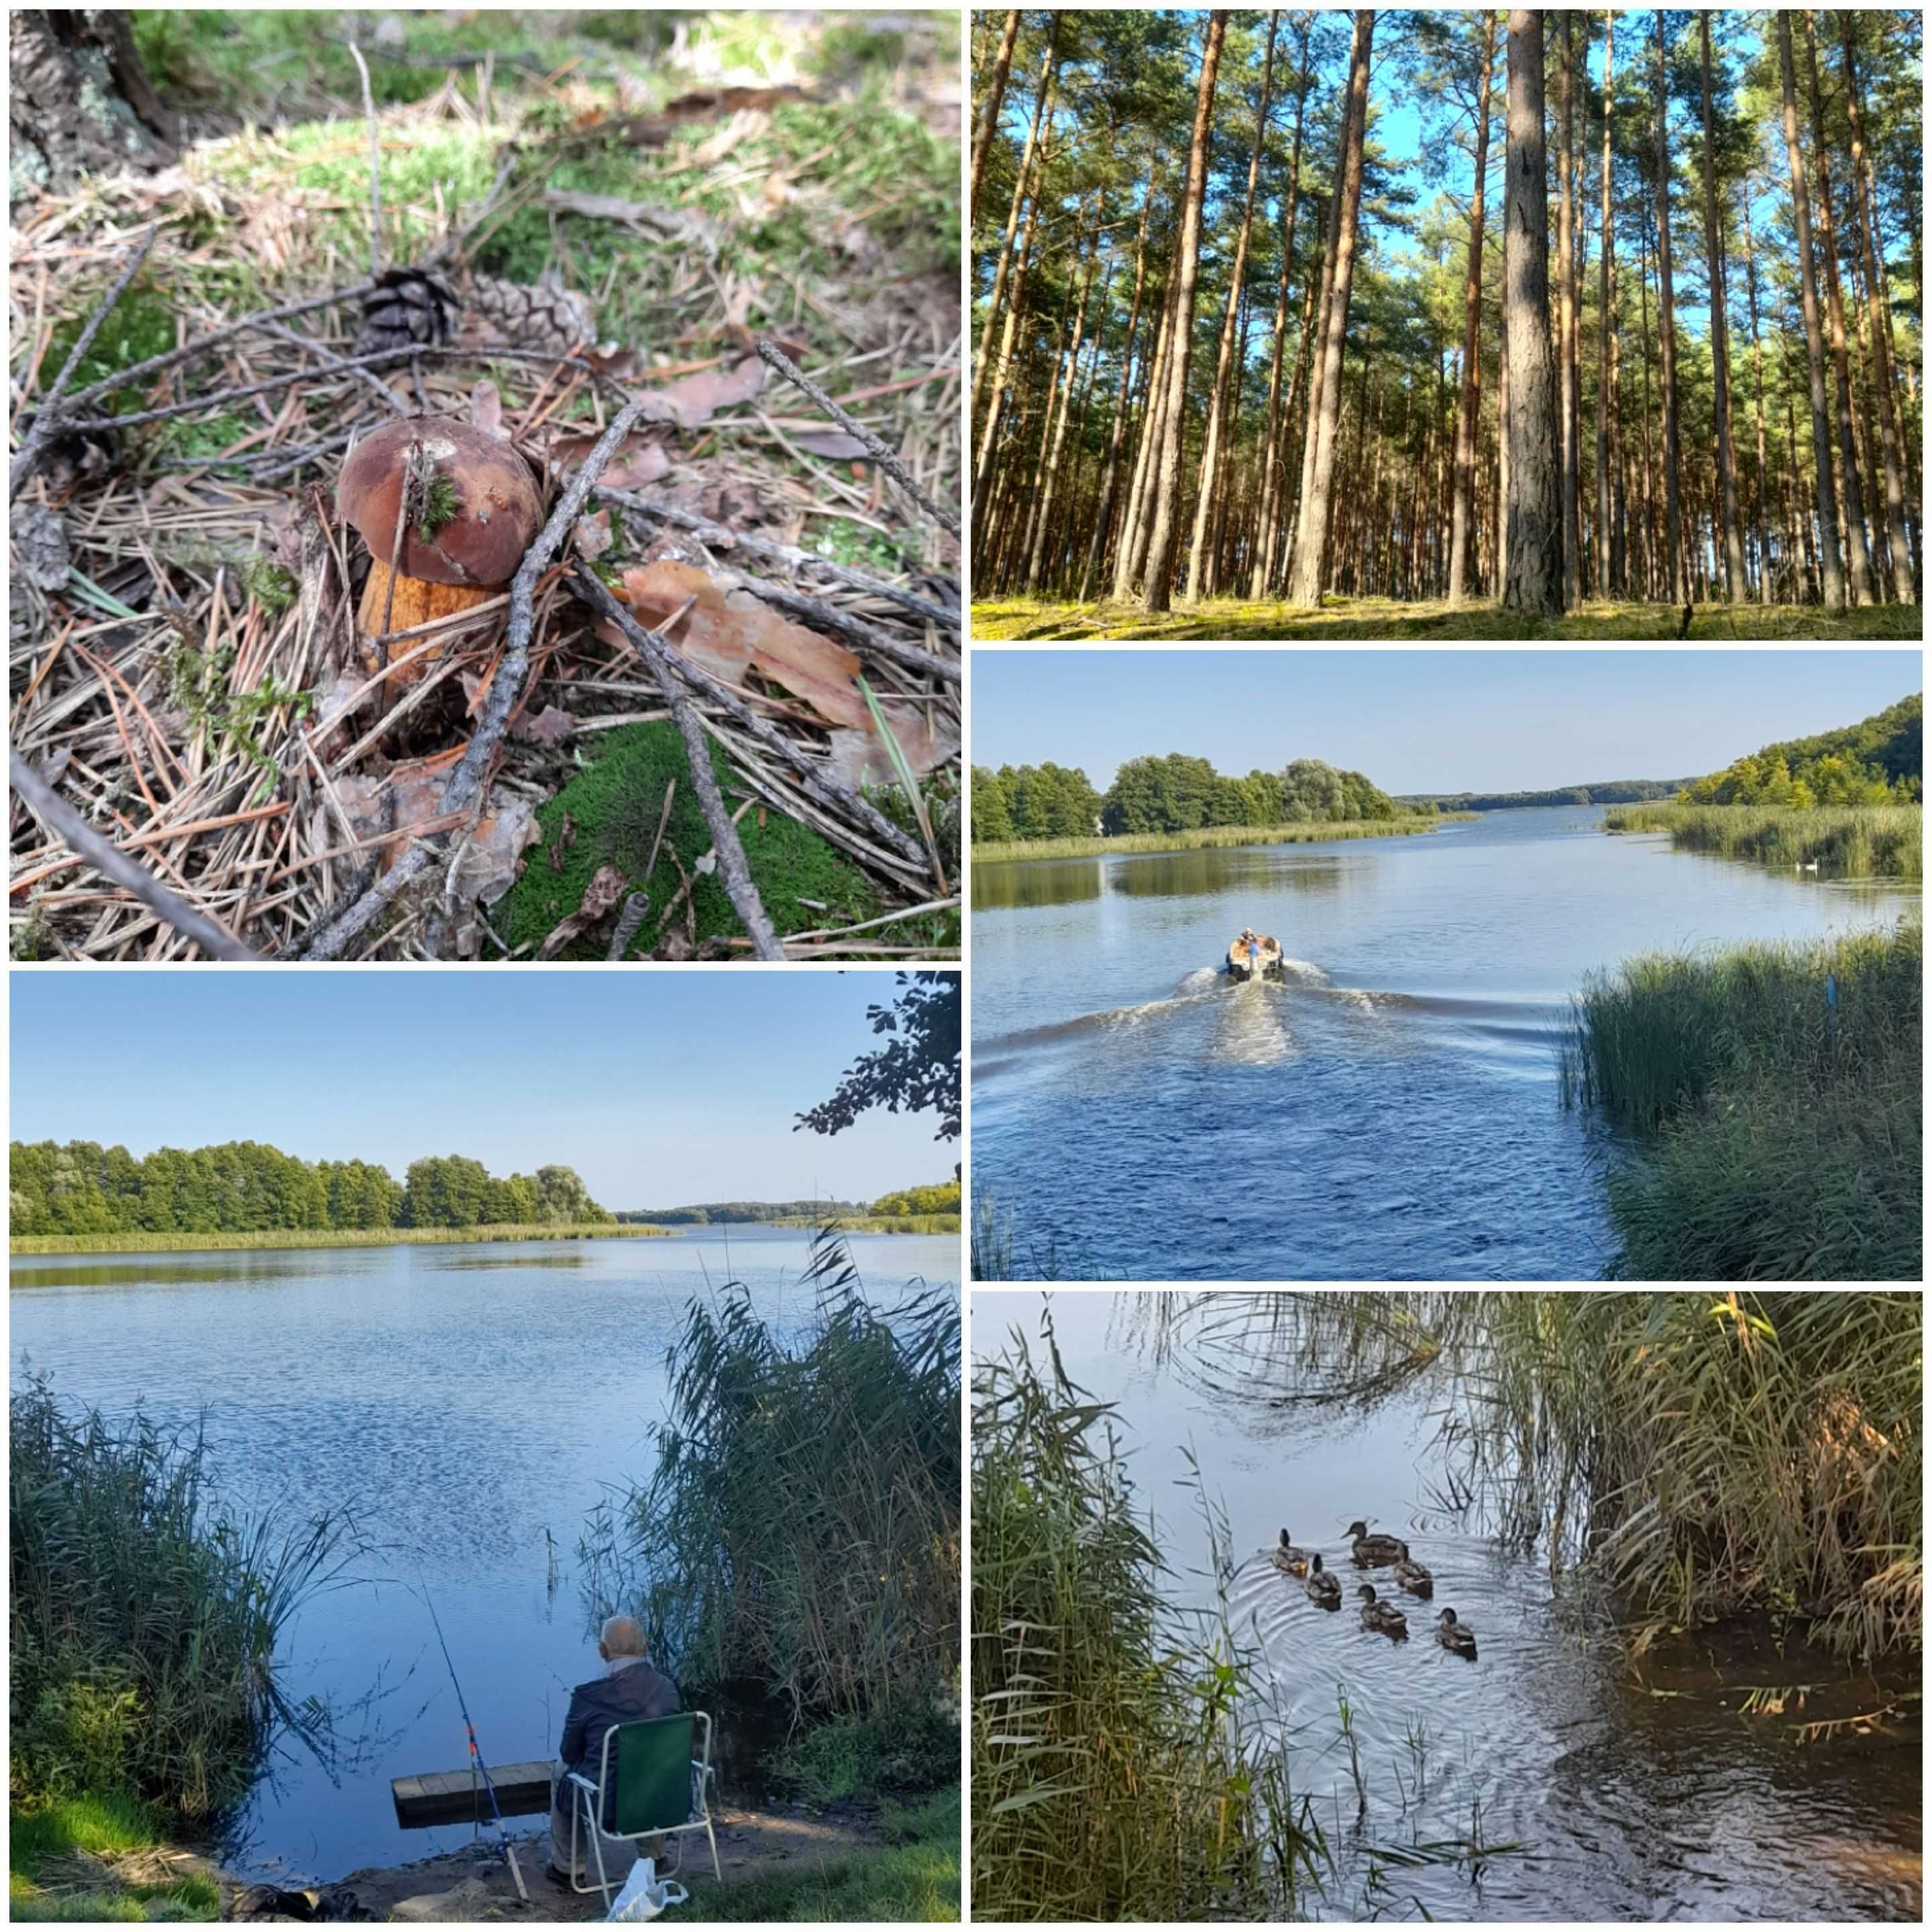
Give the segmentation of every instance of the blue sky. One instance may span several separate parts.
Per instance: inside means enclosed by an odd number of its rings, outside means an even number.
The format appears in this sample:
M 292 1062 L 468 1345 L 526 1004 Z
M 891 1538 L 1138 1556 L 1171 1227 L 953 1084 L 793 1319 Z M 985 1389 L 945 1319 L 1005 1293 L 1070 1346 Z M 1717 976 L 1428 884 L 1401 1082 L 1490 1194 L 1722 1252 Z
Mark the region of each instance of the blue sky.
M 1277 769 L 1306 755 L 1362 772 L 1389 792 L 1527 790 L 1627 777 L 1680 778 L 1718 769 L 1764 744 L 1852 723 L 1922 688 L 1918 651 L 1388 652 L 1356 648 L 1342 651 L 974 652 L 970 747 L 974 765 L 1054 762 L 1082 767 L 1102 790 L 1126 758 L 1178 752 L 1204 757 L 1227 772 Z
M 864 1012 L 893 991 L 890 973 L 734 970 L 715 973 L 277 970 L 19 971 L 11 976 L 10 1133 L 14 1139 L 123 1142 L 134 1152 L 251 1138 L 308 1159 L 361 1157 L 383 1162 L 399 1180 L 411 1158 L 460 1152 L 502 1174 L 556 1162 L 574 1166 L 607 1208 L 664 1207 L 722 1198 L 872 1198 L 896 1186 L 950 1179 L 958 1150 L 933 1138 L 934 1118 L 872 1112 L 835 1138 L 792 1130 L 794 1114 L 828 1096 L 850 1060 L 877 1044 Z

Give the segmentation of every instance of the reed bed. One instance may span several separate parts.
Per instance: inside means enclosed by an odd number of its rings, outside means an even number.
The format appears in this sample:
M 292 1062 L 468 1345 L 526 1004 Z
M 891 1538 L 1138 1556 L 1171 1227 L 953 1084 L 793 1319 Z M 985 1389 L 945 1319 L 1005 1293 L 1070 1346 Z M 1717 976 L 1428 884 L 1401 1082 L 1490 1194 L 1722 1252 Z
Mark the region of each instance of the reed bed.
M 974 843 L 972 857 L 979 864 L 1030 860 L 1171 852 L 1270 844 L 1329 842 L 1375 837 L 1415 836 L 1437 830 L 1442 824 L 1478 816 L 1472 813 L 1445 813 L 1373 820 L 1316 821 L 1272 826 L 1217 826 L 1166 832 Z
M 1822 877 L 1922 878 L 1922 807 L 1914 806 L 1790 808 L 1742 806 L 1696 806 L 1663 803 L 1617 806 L 1606 812 L 1607 832 L 1668 832 L 1674 847 L 1789 868 L 1816 865 Z
M 872 1745 L 928 1740 L 937 1726 L 949 1736 L 945 1773 L 957 1777 L 957 1717 L 938 1714 L 956 1690 L 960 1562 L 960 1318 L 954 1294 L 920 1288 L 890 1309 L 868 1301 L 844 1241 L 829 1231 L 818 1240 L 801 1285 L 816 1297 L 817 1314 L 802 1333 L 788 1337 L 753 1310 L 741 1285 L 688 1304 L 683 1331 L 671 1349 L 670 1420 L 658 1432 L 656 1471 L 595 1519 L 582 1547 L 593 1610 L 633 1611 L 686 1690 L 748 1682 L 789 1705 L 796 1720 L 867 1720 Z
M 14 1254 L 123 1253 L 387 1246 L 406 1245 L 647 1238 L 669 1236 L 672 1229 L 640 1224 L 494 1224 L 466 1228 L 295 1229 L 203 1233 L 107 1233 L 10 1237 L 10 1251 Z
M 1606 1174 L 1611 1210 L 1624 1244 L 1617 1271 L 1633 1280 L 1919 1280 L 1922 1265 L 1922 925 L 1915 920 L 1888 930 L 1796 946 L 1752 944 L 1702 955 L 1645 956 L 1594 981 L 1579 999 L 1561 1070 L 1567 1100 L 1597 1109 L 1630 1141 Z
M 342 1579 L 353 1544 L 349 1525 L 326 1515 L 300 1524 L 230 1515 L 209 1497 L 202 1437 L 169 1438 L 140 1413 L 122 1424 L 63 1408 L 44 1382 L 35 1379 L 12 1398 L 10 1410 L 11 1802 L 25 1808 L 88 1796 L 123 1795 L 171 1820 L 203 1826 L 247 1795 L 278 1727 L 314 1721 L 288 1708 L 278 1688 L 273 1658 L 278 1632 L 306 1600 Z
M 1141 1517 L 1113 1430 L 1112 1405 L 1094 1402 L 1067 1379 L 1048 1330 L 1040 1364 L 1021 1337 L 976 1371 L 972 1462 L 972 1894 L 976 1916 L 992 1920 L 1120 1921 L 1287 1917 L 1315 1882 L 1323 1840 L 1289 1791 L 1280 1755 L 1255 1744 L 1243 1726 L 1259 1694 L 1250 1656 L 1237 1646 L 1225 1616 L 1206 1625 L 1170 1611 L 1162 1594 L 1166 1566 L 1150 1524 Z

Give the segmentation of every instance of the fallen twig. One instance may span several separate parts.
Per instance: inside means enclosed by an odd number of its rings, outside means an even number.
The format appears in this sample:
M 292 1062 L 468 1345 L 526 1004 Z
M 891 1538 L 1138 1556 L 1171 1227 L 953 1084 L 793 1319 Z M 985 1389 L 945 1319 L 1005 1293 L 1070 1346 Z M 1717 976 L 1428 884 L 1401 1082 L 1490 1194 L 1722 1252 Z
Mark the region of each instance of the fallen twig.
M 780 961 L 785 956 L 752 878 L 740 840 L 717 785 L 705 730 L 671 662 L 676 654 L 668 639 L 644 626 L 592 572 L 580 566 L 573 574 L 574 587 L 607 620 L 614 622 L 651 668 L 684 740 L 698 800 L 717 852 L 720 878 L 760 958 Z
M 958 518 L 933 500 L 904 467 L 896 452 L 841 407 L 824 391 L 796 367 L 769 338 L 762 336 L 756 338 L 754 346 L 759 356 L 805 394 L 828 418 L 866 446 L 871 456 L 914 500 L 925 512 L 957 538 L 962 533 Z
M 205 915 L 193 909 L 142 866 L 116 847 L 62 800 L 18 754 L 10 748 L 10 776 L 13 790 L 42 824 L 103 876 L 124 888 L 213 958 L 236 961 L 258 959 L 260 956 Z

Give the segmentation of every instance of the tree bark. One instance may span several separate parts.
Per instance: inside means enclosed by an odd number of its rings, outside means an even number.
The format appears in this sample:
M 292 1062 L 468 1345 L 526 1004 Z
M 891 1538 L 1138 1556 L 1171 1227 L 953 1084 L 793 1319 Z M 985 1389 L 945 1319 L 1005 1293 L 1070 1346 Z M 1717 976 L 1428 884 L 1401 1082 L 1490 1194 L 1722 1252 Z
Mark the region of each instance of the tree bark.
M 1556 376 L 1550 324 L 1543 14 L 1539 10 L 1511 10 L 1509 15 L 1505 205 L 1504 355 L 1509 376 L 1508 439 L 1509 471 L 1502 600 L 1504 607 L 1537 616 L 1560 616 L 1564 607 L 1563 508 Z
M 1750 196 L 1748 192 L 1740 203 L 1747 256 L 1747 276 L 1754 384 L 1754 411 L 1756 450 L 1755 520 L 1759 547 L 1760 601 L 1768 604 L 1772 600 L 1772 572 L 1768 522 L 1766 508 L 1767 472 L 1762 363 L 1754 239 L 1750 212 Z
M 1563 548 L 1563 596 L 1564 608 L 1574 608 L 1580 600 L 1580 454 L 1577 447 L 1574 216 L 1572 175 L 1574 69 L 1570 13 L 1564 10 L 1560 15 L 1558 267 L 1558 336 Z
M 1024 589 L 1028 597 L 1037 594 L 1046 560 L 1048 532 L 1053 508 L 1058 476 L 1078 372 L 1088 305 L 1099 260 L 1100 236 L 1106 225 L 1104 200 L 1096 208 L 1096 226 L 1076 306 L 1070 346 L 1066 353 L 1064 394 L 1046 460 L 1040 493 L 1038 523 L 1027 566 Z
M 980 123 L 976 134 L 973 152 L 969 202 L 969 222 L 976 225 L 980 187 L 998 124 L 1021 21 L 1021 11 L 1016 9 L 1007 12 L 1001 43 L 990 80 Z
M 11 138 L 10 200 L 18 202 L 42 192 L 65 193 L 84 176 L 164 166 L 176 158 L 175 118 L 161 104 L 145 73 L 133 38 L 130 14 L 122 10 L 26 9 L 10 14 L 9 115 Z
M 1671 169 L 1668 139 L 1663 9 L 1657 14 L 1654 125 L 1654 128 L 1656 206 L 1658 230 L 1660 380 L 1664 418 L 1667 597 L 1673 604 L 1690 601 L 1684 578 L 1681 524 L 1681 470 L 1669 192 Z
M 1198 88 L 1186 184 L 1174 268 L 1176 292 L 1166 400 L 1145 578 L 1144 604 L 1148 613 L 1162 613 L 1171 608 L 1171 581 L 1178 531 L 1183 424 L 1197 278 L 1202 211 L 1208 165 L 1208 145 L 1216 80 L 1226 24 L 1224 12 L 1210 13 Z
M 1742 599 L 1748 594 L 1738 510 L 1731 416 L 1728 362 L 1727 294 L 1718 212 L 1712 91 L 1710 16 L 1699 14 L 1705 158 L 1705 209 L 1707 259 L 1711 295 L 1711 332 L 1719 477 L 1721 494 L 1726 592 L 1732 602 Z
M 1596 540 L 1598 595 L 1607 598 L 1612 594 L 1611 475 L 1609 454 L 1610 368 L 1616 327 L 1613 305 L 1612 146 L 1610 99 L 1612 73 L 1613 13 L 1606 12 L 1602 86 L 1604 100 L 1600 189 L 1600 334 L 1596 440 L 1596 482 L 1598 505 Z
M 1826 611 L 1836 614 L 1845 608 L 1845 592 L 1838 538 L 1837 499 L 1832 470 L 1832 438 L 1824 372 L 1824 350 L 1819 313 L 1809 212 L 1809 196 L 1798 129 L 1790 9 L 1777 10 L 1784 136 L 1790 169 L 1802 310 L 1805 326 L 1816 478 L 1817 540 L 1822 600 Z
M 1108 457 L 1095 514 L 1094 524 L 1077 601 L 1087 602 L 1104 556 L 1108 526 L 1111 520 L 1125 424 L 1130 412 L 1130 376 L 1145 280 L 1147 230 L 1156 184 L 1150 178 L 1144 193 L 1137 236 L 1134 284 L 1122 354 L 1120 387 L 1110 431 Z
M 1490 128 L 1490 82 L 1495 46 L 1496 15 L 1486 9 L 1468 260 L 1465 284 L 1462 375 L 1455 442 L 1448 600 L 1453 607 L 1466 599 L 1476 439 L 1480 410 L 1480 306 L 1487 160 Z
M 1310 416 L 1309 434 L 1314 446 L 1308 492 L 1303 505 L 1288 600 L 1297 604 L 1318 605 L 1330 516 L 1342 364 L 1351 293 L 1362 184 L 1370 47 L 1375 22 L 1374 9 L 1356 10 L 1342 171 L 1342 182 L 1334 275 L 1322 355 L 1319 410 Z
M 1203 448 L 1190 547 L 1187 601 L 1198 602 L 1202 591 L 1204 549 L 1212 513 L 1212 500 L 1220 454 L 1228 377 L 1242 291 L 1262 149 L 1271 97 L 1272 75 L 1279 11 L 1270 10 L 1260 99 L 1243 211 L 1220 339 L 1215 375 Z

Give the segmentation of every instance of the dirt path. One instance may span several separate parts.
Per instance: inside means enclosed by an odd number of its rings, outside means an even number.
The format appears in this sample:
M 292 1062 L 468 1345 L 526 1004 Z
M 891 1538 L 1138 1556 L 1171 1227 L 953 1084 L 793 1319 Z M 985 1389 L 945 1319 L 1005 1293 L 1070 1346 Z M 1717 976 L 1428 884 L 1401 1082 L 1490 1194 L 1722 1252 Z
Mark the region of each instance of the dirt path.
M 547 1877 L 548 1833 L 512 1836 L 531 1901 L 522 1904 L 494 1838 L 481 1838 L 460 1850 L 404 1865 L 368 1868 L 348 1874 L 331 1892 L 352 1892 L 362 1910 L 378 1921 L 400 1916 L 428 1922 L 468 1922 L 501 1918 L 534 1924 L 602 1920 L 605 1908 L 598 1894 L 576 1894 Z M 783 1806 L 756 1810 L 727 1804 L 715 1814 L 719 1861 L 725 1886 L 819 1858 L 834 1857 L 880 1842 L 877 1824 L 865 1810 L 840 1807 L 823 1810 Z M 683 1870 L 678 1877 L 692 1893 L 691 1904 L 677 1916 L 694 1921 L 704 1916 L 704 1896 L 717 1889 L 702 1834 L 686 1838 Z

